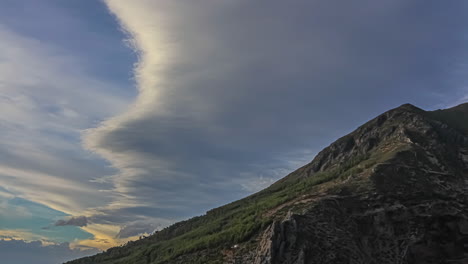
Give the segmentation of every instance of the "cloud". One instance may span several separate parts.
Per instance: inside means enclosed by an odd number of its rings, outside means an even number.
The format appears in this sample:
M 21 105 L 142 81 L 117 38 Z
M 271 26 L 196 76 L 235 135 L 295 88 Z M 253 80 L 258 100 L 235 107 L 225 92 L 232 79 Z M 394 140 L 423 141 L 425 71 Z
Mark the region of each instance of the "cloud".
M 52 209 L 39 203 L 32 202 L 21 198 L 11 198 L 4 200 L 0 200 L 0 207 L 2 220 L 0 224 L 0 235 L 9 236 L 14 238 L 28 241 L 37 240 L 45 240 L 57 243 L 82 239 L 88 239 L 93 237 L 93 235 L 84 231 L 80 228 L 76 226 L 66 226 L 59 228 L 53 228 L 49 225 L 60 219 L 70 219 L 65 213 Z
M 87 226 L 88 222 L 87 217 L 85 216 L 79 216 L 75 217 L 72 217 L 68 219 L 64 220 L 62 219 L 57 221 L 54 225 L 57 226 L 78 226 L 80 227 Z
M 104 250 L 110 247 L 113 247 L 121 245 L 127 241 L 127 239 L 123 240 L 118 239 L 114 236 L 119 232 L 119 227 L 114 224 L 90 224 L 81 228 L 85 231 L 93 234 L 93 238 L 75 241 L 72 243 L 73 247 L 87 247 L 98 248 Z
M 107 5 L 128 35 L 129 40 L 139 57 L 135 72 L 139 95 L 127 111 L 100 124 L 97 128 L 87 130 L 83 137 L 85 147 L 107 159 L 119 172 L 110 178 L 118 197 L 106 207 L 100 208 L 109 220 L 118 218 L 114 215 L 133 217 L 142 216 L 172 220 L 197 214 L 214 206 L 236 199 L 265 186 L 313 158 L 313 154 L 340 136 L 381 112 L 406 102 L 411 102 L 423 107 L 431 107 L 442 101 L 453 101 L 461 89 L 455 80 L 466 77 L 456 74 L 460 60 L 466 59 L 466 4 L 461 1 L 446 3 L 435 1 L 379 1 L 361 0 L 347 3 L 323 0 L 286 2 L 282 1 L 216 1 L 206 0 L 195 3 L 184 1 L 142 1 L 107 0 Z
M 34 263 L 37 264 L 41 264 L 62 263 L 69 260 L 95 254 L 99 252 L 99 250 L 92 248 L 81 248 L 71 249 L 69 243 L 55 244 L 45 244 L 41 241 L 37 241 L 27 242 L 23 240 L 6 239 L 0 239 L 0 253 L 3 263 L 26 264 Z
M 138 222 L 133 222 L 123 226 L 120 230 L 116 237 L 119 238 L 126 238 L 141 235 L 139 234 L 144 234 L 146 235 L 151 234 L 159 228 L 161 228 L 161 225 L 153 222 L 149 222 L 137 221 Z
M 0 141 L 2 161 L 0 163 L 0 184 L 20 197 L 35 201 L 70 214 L 82 214 L 87 208 L 99 206 L 111 199 L 109 194 L 100 193 L 99 189 L 106 186 L 98 186 L 89 182 L 97 174 L 105 175 L 113 172 L 103 164 L 92 160 L 89 154 L 80 149 L 80 130 L 103 118 L 124 108 L 123 99 L 100 92 L 99 88 L 107 85 L 96 80 L 83 77 L 76 63 L 65 55 L 60 56 L 58 51 L 38 41 L 17 35 L 0 25 L 0 35 L 2 39 L 0 58 L 0 109 L 2 113 L 0 121 L 3 132 L 0 136 Z M 73 71 L 69 71 L 70 64 L 77 66 Z
M 131 93 L 123 91 L 127 83 L 117 83 L 90 73 L 84 56 L 77 56 L 48 38 L 40 39 L 21 33 L 4 23 L 5 16 L 0 16 L 0 101 L 0 127 L 2 131 L 0 138 L 0 186 L 0 198 L 2 205 L 11 199 L 19 198 L 39 203 L 56 210 L 29 211 L 32 204 L 16 206 L 11 205 L 2 211 L 2 233 L 6 232 L 6 228 L 13 230 L 19 228 L 26 229 L 52 241 L 60 240 L 85 239 L 93 236 L 75 227 L 45 230 L 40 228 L 67 215 L 87 215 L 93 208 L 106 205 L 114 199 L 113 195 L 105 190 L 111 189 L 111 184 L 90 182 L 98 176 L 112 175 L 114 171 L 105 162 L 81 148 L 81 131 L 92 126 L 109 117 L 125 110 L 130 98 Z M 20 19 L 25 27 L 32 18 Z M 29 240 L 34 236 L 20 237 L 15 238 Z
M 49 241 L 46 239 L 48 238 L 43 235 L 39 235 L 24 229 L 0 229 L 0 239 L 4 240 L 8 240 L 35 241 Z
M 113 171 L 105 163 L 81 148 L 81 130 L 124 110 L 128 102 L 125 94 L 120 94 L 120 86 L 88 75 L 81 60 L 68 54 L 66 50 L 51 43 L 19 34 L 3 24 L 0 24 L 0 84 L 0 109 L 3 113 L 0 117 L 0 126 L 3 132 L 0 136 L 0 143 L 2 160 L 0 164 L 0 184 L 19 197 L 42 203 L 50 207 L 71 214 L 82 214 L 89 208 L 100 206 L 113 199 L 109 193 L 100 192 L 99 190 L 109 188 L 108 184 L 97 184 L 89 182 L 97 176 L 112 175 Z

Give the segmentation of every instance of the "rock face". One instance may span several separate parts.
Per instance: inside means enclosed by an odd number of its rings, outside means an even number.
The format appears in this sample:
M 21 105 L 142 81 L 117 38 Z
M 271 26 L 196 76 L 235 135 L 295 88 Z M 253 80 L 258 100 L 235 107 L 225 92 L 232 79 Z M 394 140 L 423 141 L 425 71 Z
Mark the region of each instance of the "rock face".
M 171 235 L 155 237 L 93 257 L 76 261 L 71 263 L 251 263 L 259 264 L 372 263 L 468 263 L 468 103 L 451 109 L 427 112 L 411 105 L 405 105 L 387 112 L 368 122 L 350 134 L 336 141 L 317 155 L 313 161 L 282 179 L 260 193 L 223 207 L 185 224 L 180 224 L 167 230 Z M 250 212 L 256 212 L 256 217 L 241 224 L 255 226 L 249 235 L 236 240 L 218 240 L 225 242 L 189 250 L 164 259 L 157 257 L 158 247 L 163 248 L 164 242 L 154 241 L 176 241 L 205 223 L 230 223 L 244 208 L 254 208 Z M 129 252 L 140 250 L 147 254 L 140 258 L 128 258 Z M 234 215 L 228 218 L 221 218 L 230 212 Z M 226 231 L 221 228 L 218 232 Z
M 276 223 L 265 232 L 254 263 L 295 263 L 299 264 L 312 263 L 467 263 L 466 255 L 467 251 L 465 247 L 468 242 L 466 211 L 464 204 L 455 204 L 445 201 L 426 202 L 421 204 L 410 205 L 401 204 L 396 201 L 384 205 L 377 203 L 369 204 L 369 208 L 359 208 L 359 204 L 365 204 L 370 201 L 354 197 L 340 197 L 335 199 L 327 198 L 309 212 L 299 215 L 293 215 L 288 219 L 282 222 Z
M 313 177 L 314 173 L 324 170 L 354 156 L 381 149 L 383 155 L 396 145 L 399 150 L 382 162 L 375 165 L 367 175 L 354 175 L 355 178 L 341 184 L 343 188 L 338 194 L 331 192 L 302 213 L 289 215 L 282 221 L 273 223 L 264 233 L 258 249 L 255 264 L 292 263 L 296 264 L 317 263 L 468 263 L 468 195 L 468 166 L 466 155 L 468 148 L 468 138 L 463 132 L 450 127 L 445 123 L 432 119 L 430 114 L 408 105 L 405 105 L 380 116 L 346 137 L 339 140 L 319 154 L 313 162 L 304 168 L 301 177 Z M 352 180 L 365 182 L 366 188 L 359 190 L 349 191 Z M 468 111 L 464 119 L 468 123 Z

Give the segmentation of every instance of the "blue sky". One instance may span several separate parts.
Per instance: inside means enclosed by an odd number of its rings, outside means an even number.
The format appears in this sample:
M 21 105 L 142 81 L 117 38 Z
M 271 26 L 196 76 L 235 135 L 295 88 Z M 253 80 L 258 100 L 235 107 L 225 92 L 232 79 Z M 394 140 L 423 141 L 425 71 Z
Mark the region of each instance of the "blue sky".
M 0 207 L 0 253 L 14 257 L 13 252 L 28 249 L 31 253 L 13 263 L 30 263 L 31 259 L 54 263 L 96 252 L 129 240 L 262 189 L 310 160 L 321 149 L 379 113 L 405 103 L 411 103 L 428 110 L 447 107 L 468 101 L 467 70 L 467 2 L 460 0 L 451 1 L 361 0 L 352 1 L 308 0 L 286 1 L 164 0 L 70 0 L 5 0 L 0 11 L 0 122 Z

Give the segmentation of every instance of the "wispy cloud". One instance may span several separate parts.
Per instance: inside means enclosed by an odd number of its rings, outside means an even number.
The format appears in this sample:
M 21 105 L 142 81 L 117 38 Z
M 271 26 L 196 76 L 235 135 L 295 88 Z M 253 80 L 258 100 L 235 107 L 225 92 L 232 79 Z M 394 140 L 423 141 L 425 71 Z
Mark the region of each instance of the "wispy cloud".
M 39 203 L 62 212 L 61 216 L 90 214 L 88 210 L 105 205 L 113 200 L 112 194 L 100 190 L 111 189 L 111 184 L 97 184 L 90 181 L 98 176 L 110 175 L 115 172 L 103 161 L 81 148 L 81 131 L 111 116 L 124 111 L 129 101 L 128 94 L 119 94 L 121 88 L 114 83 L 98 79 L 87 73 L 81 60 L 72 56 L 65 50 L 53 44 L 16 33 L 6 26 L 0 24 L 0 102 L 0 109 L 3 113 L 0 118 L 0 126 L 3 132 L 0 136 L 0 185 L 6 188 L 0 190 L 0 201 L 4 204 L 17 197 Z M 54 213 L 31 211 L 31 204 L 16 206 L 6 204 L 8 210 L 2 210 L 1 235 L 18 225 L 28 228 L 37 235 L 48 237 L 49 241 L 79 238 L 88 238 L 90 234 L 83 231 L 79 232 L 72 227 L 62 228 L 59 235 L 57 230 L 40 230 L 36 225 L 46 226 L 58 216 Z M 33 239 L 33 237 L 16 237 L 16 239 Z
M 89 248 L 80 248 L 72 249 L 69 247 L 69 243 L 55 244 L 46 244 L 41 241 L 33 241 L 29 242 L 22 240 L 6 239 L 0 239 L 0 254 L 2 257 L 2 262 L 6 263 L 25 264 L 35 263 L 38 264 L 63 263 L 65 261 L 98 253 L 100 250 Z
M 88 220 L 86 216 L 78 216 L 76 217 L 71 217 L 67 219 L 62 219 L 57 221 L 54 225 L 57 226 L 77 226 L 82 227 L 87 226 L 88 222 Z
M 111 115 L 125 110 L 125 99 L 99 90 L 106 89 L 107 84 L 94 79 L 87 78 L 74 60 L 65 54 L 60 54 L 60 49 L 45 45 L 41 42 L 18 35 L 0 25 L 0 37 L 2 38 L 0 59 L 0 108 L 4 114 L 0 118 L 0 125 L 4 131 L 0 137 L 2 161 L 0 165 L 0 181 L 3 185 L 29 199 L 42 202 L 54 208 L 70 213 L 82 211 L 91 206 L 97 206 L 96 201 L 106 201 L 106 198 L 97 199 L 95 195 L 101 195 L 98 191 L 99 187 L 87 182 L 98 173 L 102 175 L 113 173 L 101 163 L 92 160 L 91 156 L 79 148 L 81 130 Z
M 147 222 L 140 221 L 136 221 L 127 224 L 122 227 L 117 235 L 117 238 L 125 238 L 137 236 L 141 234 L 147 234 L 145 235 L 151 234 L 155 231 L 161 228 L 161 225 L 155 222 L 151 221 Z

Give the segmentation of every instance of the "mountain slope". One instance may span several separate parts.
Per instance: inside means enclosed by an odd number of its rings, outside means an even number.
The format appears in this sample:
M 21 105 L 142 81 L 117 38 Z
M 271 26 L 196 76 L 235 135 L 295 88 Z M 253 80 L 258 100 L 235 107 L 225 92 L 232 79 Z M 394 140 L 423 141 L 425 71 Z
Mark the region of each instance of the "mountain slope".
M 319 153 L 312 162 L 295 171 L 263 191 L 227 205 L 211 210 L 205 215 L 175 224 L 150 237 L 115 248 L 98 255 L 73 261 L 68 263 L 255 263 L 259 264 L 296 263 L 466 263 L 468 259 L 468 213 L 467 209 L 468 167 L 468 103 L 451 109 L 427 112 L 411 105 L 405 105 L 389 111 L 370 121 L 345 137 L 341 138 Z

